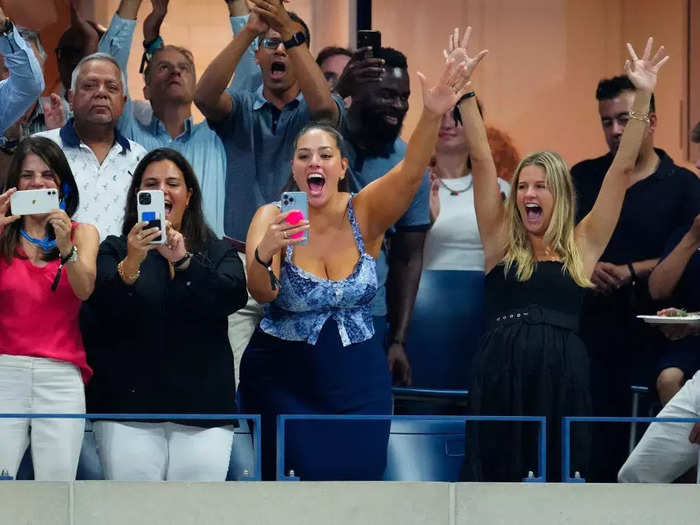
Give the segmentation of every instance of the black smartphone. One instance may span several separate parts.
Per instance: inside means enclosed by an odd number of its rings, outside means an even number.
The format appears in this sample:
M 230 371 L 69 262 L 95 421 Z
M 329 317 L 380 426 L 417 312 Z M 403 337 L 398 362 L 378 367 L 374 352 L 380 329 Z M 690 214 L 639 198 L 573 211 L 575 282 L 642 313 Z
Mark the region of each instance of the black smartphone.
M 357 50 L 362 49 L 368 47 L 372 47 L 372 56 L 376 55 L 376 50 L 381 47 L 381 32 L 376 30 L 359 30 L 357 36 Z

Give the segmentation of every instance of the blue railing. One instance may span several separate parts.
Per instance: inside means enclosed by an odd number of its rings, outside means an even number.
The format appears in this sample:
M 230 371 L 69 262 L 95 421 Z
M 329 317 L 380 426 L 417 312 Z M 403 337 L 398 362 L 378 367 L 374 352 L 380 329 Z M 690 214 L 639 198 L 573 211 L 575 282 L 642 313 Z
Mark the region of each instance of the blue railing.
M 679 423 L 700 423 L 700 418 L 681 418 L 659 417 L 598 417 L 576 416 L 562 417 L 562 482 L 575 483 L 581 483 L 585 482 L 585 477 L 571 477 L 570 463 L 571 453 L 571 423 L 583 422 L 594 423 L 651 423 L 656 422 Z
M 528 482 L 546 482 L 546 446 L 547 426 L 546 417 L 542 416 L 431 416 L 352 415 L 322 415 L 296 414 L 294 415 L 279 415 L 277 419 L 277 452 L 276 477 L 278 481 L 300 481 L 298 476 L 285 474 L 285 451 L 287 430 L 285 425 L 290 421 L 336 421 L 340 422 L 357 421 L 377 421 L 426 422 L 430 421 L 451 422 L 483 421 L 500 422 L 532 422 L 539 423 L 538 442 L 538 455 L 537 476 L 522 479 Z
M 75 414 L 9 413 L 0 413 L 0 419 L 74 419 L 97 420 L 116 420 L 139 421 L 149 420 L 186 421 L 228 420 L 233 421 L 245 420 L 253 423 L 252 436 L 253 436 L 254 466 L 252 475 L 248 475 L 244 480 L 257 481 L 262 480 L 261 461 L 261 416 L 256 414 L 134 414 L 115 414 L 109 413 Z

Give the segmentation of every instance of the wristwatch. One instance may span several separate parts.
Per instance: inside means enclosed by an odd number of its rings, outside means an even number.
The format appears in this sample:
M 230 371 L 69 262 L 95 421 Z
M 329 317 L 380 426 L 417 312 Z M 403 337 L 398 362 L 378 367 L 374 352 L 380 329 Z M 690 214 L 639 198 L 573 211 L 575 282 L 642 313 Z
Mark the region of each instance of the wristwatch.
M 76 263 L 78 260 L 78 251 L 77 246 L 73 245 L 68 255 L 64 257 L 62 256 L 60 259 L 61 265 L 64 265 L 68 263 Z
M 285 49 L 288 50 L 294 47 L 306 43 L 306 36 L 304 32 L 300 31 L 295 33 L 289 40 L 283 42 Z

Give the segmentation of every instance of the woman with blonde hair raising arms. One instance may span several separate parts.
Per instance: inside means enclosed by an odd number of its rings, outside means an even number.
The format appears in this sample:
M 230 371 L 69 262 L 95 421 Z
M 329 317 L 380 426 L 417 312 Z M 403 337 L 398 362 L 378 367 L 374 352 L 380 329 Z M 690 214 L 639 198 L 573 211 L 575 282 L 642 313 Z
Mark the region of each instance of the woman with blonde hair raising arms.
M 485 129 L 473 97 L 465 99 L 460 106 L 471 157 L 477 219 L 485 253 L 485 313 L 487 328 L 475 358 L 470 404 L 473 413 L 487 415 L 547 415 L 548 461 L 547 478 L 551 481 L 561 475 L 560 421 L 563 416 L 586 415 L 590 413 L 588 358 L 585 346 L 577 334 L 582 295 L 585 288 L 592 286 L 590 277 L 614 230 L 642 139 L 647 131 L 650 96 L 656 84 L 658 70 L 668 59 L 662 47 L 652 56 L 653 39 L 648 39 L 642 58 L 638 57 L 628 43 L 630 58 L 625 64 L 626 73 L 636 88 L 635 102 L 619 148 L 591 212 L 576 227 L 574 221 L 575 195 L 569 170 L 558 154 L 545 151 L 527 155 L 515 171 L 510 197 L 503 203 Z M 479 423 L 469 434 L 469 451 L 462 478 L 495 481 L 519 481 L 537 466 L 537 426 L 531 423 Z M 572 468 L 586 475 L 591 435 L 578 425 L 574 432 Z M 478 62 L 485 52 L 471 58 L 466 51 L 470 28 L 460 44 L 455 33 L 451 57 L 459 55 L 468 64 Z

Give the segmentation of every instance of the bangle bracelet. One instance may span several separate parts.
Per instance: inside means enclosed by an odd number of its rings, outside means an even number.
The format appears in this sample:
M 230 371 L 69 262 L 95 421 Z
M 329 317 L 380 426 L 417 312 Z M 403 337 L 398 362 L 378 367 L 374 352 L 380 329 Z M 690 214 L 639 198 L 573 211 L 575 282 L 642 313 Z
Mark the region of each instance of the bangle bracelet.
M 174 262 L 173 261 L 173 266 L 176 270 L 178 269 L 191 259 L 192 255 L 190 252 L 186 252 L 184 256 L 180 259 Z
M 649 115 L 648 111 L 647 113 L 641 113 L 633 111 L 629 111 L 628 116 L 629 118 L 637 120 L 644 122 L 648 124 L 650 123 Z
M 472 90 L 462 96 L 457 103 L 457 106 L 464 101 L 468 100 L 468 99 L 476 96 L 475 92 L 476 91 Z
M 630 272 L 631 278 L 633 285 L 638 279 L 638 277 L 636 273 L 632 264 L 633 263 L 628 263 L 627 265 Z
M 120 277 L 125 284 L 132 285 L 139 279 L 140 275 L 140 267 L 133 275 L 127 275 L 124 271 L 123 264 L 124 266 L 124 259 L 118 263 L 117 268 L 118 273 Z

